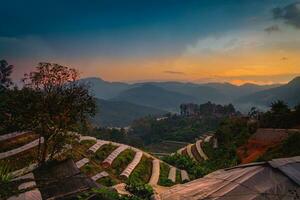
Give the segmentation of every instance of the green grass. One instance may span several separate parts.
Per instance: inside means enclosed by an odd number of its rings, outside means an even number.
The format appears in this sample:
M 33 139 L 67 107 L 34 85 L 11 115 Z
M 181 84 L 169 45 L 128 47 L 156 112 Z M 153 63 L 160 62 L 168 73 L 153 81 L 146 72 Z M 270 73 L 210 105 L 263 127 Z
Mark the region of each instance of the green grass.
M 30 133 L 26 133 L 26 134 L 13 138 L 3 141 L 0 142 L 0 152 L 4 152 L 20 147 L 33 141 L 38 138 L 38 135 L 36 134 Z
M 146 146 L 146 150 L 150 152 L 161 153 L 171 153 L 175 152 L 179 149 L 185 146 L 186 144 L 179 143 L 168 141 L 160 141 L 162 142 L 153 143 Z
M 69 151 L 68 152 L 69 157 L 73 159 L 74 161 L 78 161 L 83 158 L 85 157 L 89 157 L 87 150 L 97 142 L 93 140 L 84 140 L 79 143 L 75 144 L 74 143 L 72 149 Z
M 110 187 L 119 183 L 118 181 L 109 177 L 105 177 L 98 179 L 96 182 L 104 186 Z
M 96 162 L 100 163 L 112 153 L 117 147 L 117 146 L 110 144 L 106 144 L 101 147 L 96 152 L 93 156 L 93 158 Z
M 165 186 L 171 186 L 175 184 L 169 179 L 168 178 L 170 167 L 166 164 L 162 162 L 160 164 L 160 175 L 158 183 L 158 185 Z
M 11 170 L 13 171 L 26 167 L 35 162 L 37 162 L 37 158 L 38 154 L 37 155 L 38 147 L 35 147 L 30 149 L 12 156 L 2 159 L 1 160 L 5 163 L 7 163 L 10 167 L 11 165 Z
M 152 159 L 148 158 L 145 156 L 143 156 L 140 162 L 136 168 L 129 177 L 128 181 L 129 183 L 138 184 L 144 184 L 148 183 L 149 180 L 151 176 L 152 170 Z
M 102 172 L 100 171 L 104 171 L 103 170 L 100 165 L 98 165 L 94 163 L 91 161 L 85 165 L 81 168 L 80 169 L 83 173 L 91 177 L 92 176 L 97 175 L 95 174 Z
M 181 173 L 180 170 L 177 169 L 176 172 L 176 183 L 181 183 L 182 181 L 181 177 Z
M 114 175 L 119 176 L 122 172 L 130 163 L 133 159 L 135 155 L 135 153 L 134 151 L 130 149 L 126 149 L 126 150 L 120 153 L 118 157 L 114 160 L 110 169 L 110 170 Z

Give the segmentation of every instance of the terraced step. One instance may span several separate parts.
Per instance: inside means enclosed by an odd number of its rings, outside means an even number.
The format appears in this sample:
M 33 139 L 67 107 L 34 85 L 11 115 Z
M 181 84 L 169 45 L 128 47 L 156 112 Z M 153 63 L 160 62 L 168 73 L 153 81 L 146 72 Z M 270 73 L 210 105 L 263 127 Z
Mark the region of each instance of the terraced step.
M 201 145 L 203 141 L 204 140 L 198 140 L 196 143 L 196 148 L 200 156 L 205 160 L 209 159 L 208 158 L 207 156 L 202 149 Z
M 126 145 L 121 145 L 116 149 L 103 161 L 103 165 L 105 168 L 111 166 L 112 162 L 116 159 L 119 154 L 128 148 L 130 148 Z
M 102 146 L 109 143 L 108 141 L 101 140 L 97 140 L 96 144 L 95 144 L 91 147 L 88 149 L 94 153 Z
M 78 168 L 81 168 L 82 167 L 90 161 L 88 158 L 84 158 L 80 160 L 75 163 Z
M 36 182 L 34 181 L 31 181 L 23 183 L 18 186 L 18 190 L 23 190 L 31 188 L 36 187 Z
M 181 177 L 182 181 L 189 181 L 190 179 L 187 172 L 185 170 L 181 170 Z
M 177 151 L 178 154 L 182 154 L 182 153 L 185 148 L 185 147 L 182 148 Z
M 0 141 L 8 140 L 9 139 L 20 136 L 26 133 L 29 133 L 25 131 L 22 132 L 17 132 L 11 133 L 4 135 L 0 135 Z
M 109 176 L 109 174 L 105 171 L 103 171 L 99 173 L 92 177 L 92 180 L 96 181 L 97 180 L 101 178 Z
M 39 139 L 37 139 L 27 144 L 20 147 L 16 148 L 12 150 L 7 151 L 2 153 L 0 153 L 0 159 L 6 158 L 17 154 L 32 148 L 38 146 L 39 144 Z M 44 141 L 44 138 L 41 138 L 41 143 L 45 142 Z
M 187 148 L 187 153 L 190 158 L 196 161 L 196 160 L 193 154 L 192 155 L 192 151 L 191 148 L 193 144 L 189 144 L 188 146 L 187 144 L 186 150 Z
M 204 142 L 210 142 L 210 141 L 213 136 L 211 135 L 209 135 L 205 137 Z
M 125 169 L 121 174 L 121 176 L 124 176 L 128 178 L 132 172 L 136 167 L 139 163 L 140 162 L 143 155 L 143 152 L 139 151 L 137 152 L 136 153 L 134 159 L 132 161 Z
M 218 148 L 218 142 L 217 138 L 214 138 L 213 141 L 213 148 L 216 149 Z
M 42 197 L 40 191 L 38 189 L 34 189 L 34 190 L 29 191 L 19 194 L 17 195 L 19 196 L 14 196 L 7 199 L 8 200 L 42 200 Z
M 149 181 L 149 184 L 152 185 L 157 185 L 159 179 L 160 173 L 160 160 L 156 159 L 155 158 L 152 162 L 152 172 L 151 177 Z
M 22 176 L 20 176 L 18 177 L 13 179 L 13 181 L 19 180 L 30 179 L 34 180 L 34 174 L 33 173 L 29 173 Z
M 96 141 L 98 140 L 94 137 L 90 136 L 84 136 L 80 135 L 80 139 L 79 142 L 86 140 L 92 140 Z
M 202 162 L 203 160 L 203 159 L 199 154 L 196 147 L 196 144 L 193 144 L 191 148 L 192 153 L 194 156 L 197 162 Z
M 172 166 L 169 171 L 168 180 L 169 178 L 172 182 L 176 182 L 176 173 L 177 169 L 176 168 Z

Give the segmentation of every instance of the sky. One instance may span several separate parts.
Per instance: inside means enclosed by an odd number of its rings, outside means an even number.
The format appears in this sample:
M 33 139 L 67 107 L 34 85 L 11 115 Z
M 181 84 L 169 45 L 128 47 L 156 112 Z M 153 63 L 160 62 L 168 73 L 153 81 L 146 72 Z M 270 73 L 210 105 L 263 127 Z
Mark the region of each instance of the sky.
M 13 76 L 15 80 L 22 78 L 23 74 L 31 71 L 41 62 L 51 62 L 75 68 L 79 70 L 81 77 L 99 77 L 105 80 L 130 82 L 153 81 L 214 82 L 229 82 L 240 85 L 247 82 L 261 84 L 285 83 L 300 74 L 300 0 L 166 0 L 42 0 L 0 0 L 1 9 L 0 16 L 0 58 L 15 66 Z

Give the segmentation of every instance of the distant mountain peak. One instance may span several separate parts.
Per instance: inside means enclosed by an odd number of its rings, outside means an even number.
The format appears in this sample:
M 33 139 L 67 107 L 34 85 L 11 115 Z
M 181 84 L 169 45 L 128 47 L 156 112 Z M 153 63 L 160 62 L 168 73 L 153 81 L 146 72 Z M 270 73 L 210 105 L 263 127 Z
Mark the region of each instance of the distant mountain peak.
M 93 81 L 106 82 L 106 81 L 99 77 L 87 77 L 80 80 L 89 81 Z
M 300 76 L 296 77 L 289 82 L 288 81 L 288 85 L 299 85 L 300 87 Z

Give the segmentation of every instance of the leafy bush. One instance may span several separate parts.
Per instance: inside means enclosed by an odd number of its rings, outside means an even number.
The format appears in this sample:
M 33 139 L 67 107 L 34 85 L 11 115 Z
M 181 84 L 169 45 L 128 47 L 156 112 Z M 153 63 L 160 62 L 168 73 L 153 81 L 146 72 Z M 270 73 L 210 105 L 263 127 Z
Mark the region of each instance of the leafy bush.
M 131 184 L 126 186 L 126 190 L 133 194 L 134 195 L 140 197 L 138 198 L 146 199 L 150 199 L 153 194 L 153 189 L 150 185 L 146 184 Z
M 168 176 L 170 168 L 167 164 L 161 162 L 160 165 L 160 175 L 158 184 L 164 186 L 171 186 L 175 184 L 169 179 L 168 180 Z
M 119 194 L 115 191 L 111 189 L 103 187 L 104 188 L 95 188 L 88 192 L 83 193 L 78 196 L 78 199 L 81 200 L 86 200 L 91 198 L 89 197 L 93 197 L 93 199 L 106 200 L 142 200 L 142 199 L 136 196 L 121 195 Z
M 98 183 L 104 186 L 109 187 L 110 187 L 117 184 L 117 181 L 109 177 L 104 177 L 102 178 L 97 180 Z

